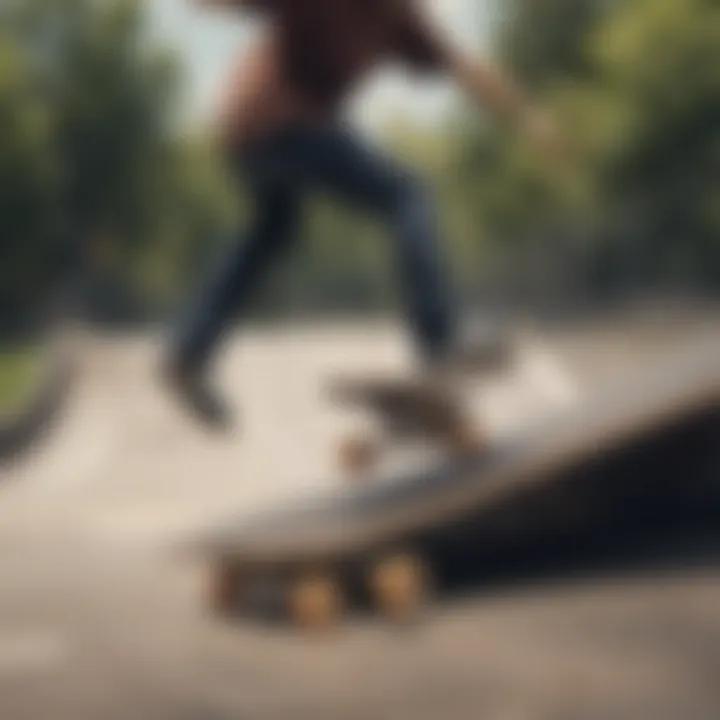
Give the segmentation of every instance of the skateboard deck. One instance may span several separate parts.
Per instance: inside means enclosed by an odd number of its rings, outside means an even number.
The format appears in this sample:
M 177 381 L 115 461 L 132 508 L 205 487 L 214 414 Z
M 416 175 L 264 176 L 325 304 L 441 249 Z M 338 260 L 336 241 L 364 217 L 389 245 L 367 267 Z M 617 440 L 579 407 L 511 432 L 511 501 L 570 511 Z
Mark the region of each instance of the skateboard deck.
M 515 495 L 549 484 L 564 472 L 611 452 L 696 419 L 720 417 L 720 339 L 709 339 L 664 360 L 652 371 L 645 371 L 614 388 L 601 391 L 580 407 L 564 412 L 510 440 L 504 441 L 462 458 L 453 458 L 422 474 L 329 494 L 293 508 L 248 520 L 234 519 L 200 538 L 193 547 L 213 562 L 224 589 L 235 576 L 279 572 L 293 578 L 304 572 L 363 566 L 372 558 L 372 586 L 381 587 L 379 606 L 409 606 L 408 596 L 416 599 L 423 575 L 423 559 L 414 552 L 398 555 L 396 549 L 417 546 L 418 539 L 492 513 L 492 508 Z M 318 604 L 326 609 L 318 614 L 326 619 L 340 581 L 314 575 L 312 581 L 304 578 L 324 600 Z M 393 582 L 382 583 L 375 577 L 389 566 L 394 567 Z M 314 594 L 306 586 L 305 605 L 318 609 L 306 597 Z M 318 592 L 318 587 L 333 588 L 333 592 Z M 403 604 L 396 596 L 407 598 Z M 293 611 L 296 618 L 304 614 Z

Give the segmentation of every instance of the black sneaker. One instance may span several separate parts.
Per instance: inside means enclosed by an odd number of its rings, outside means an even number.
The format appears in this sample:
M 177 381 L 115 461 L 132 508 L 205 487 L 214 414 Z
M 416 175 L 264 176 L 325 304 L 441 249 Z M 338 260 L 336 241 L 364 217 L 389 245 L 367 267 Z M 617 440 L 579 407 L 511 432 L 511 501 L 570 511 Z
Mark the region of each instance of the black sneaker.
M 217 392 L 209 385 L 206 375 L 201 369 L 183 364 L 174 359 L 164 364 L 162 371 L 162 376 L 165 384 L 184 408 L 199 421 L 209 429 L 219 432 L 229 431 L 233 425 L 233 414 L 229 406 Z

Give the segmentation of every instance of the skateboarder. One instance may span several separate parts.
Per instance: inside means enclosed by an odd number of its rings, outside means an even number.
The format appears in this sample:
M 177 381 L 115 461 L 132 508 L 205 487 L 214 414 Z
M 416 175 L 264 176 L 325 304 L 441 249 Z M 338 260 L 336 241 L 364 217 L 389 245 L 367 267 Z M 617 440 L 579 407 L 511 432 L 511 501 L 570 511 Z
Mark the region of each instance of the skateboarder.
M 473 98 L 492 107 L 539 142 L 552 149 L 556 139 L 551 123 L 509 81 L 485 64 L 458 52 L 423 15 L 419 0 L 196 0 L 201 6 L 256 11 L 267 15 L 268 29 L 231 78 L 227 100 L 219 125 L 221 143 L 237 177 L 249 190 L 255 206 L 248 225 L 231 246 L 180 329 L 164 373 L 177 397 L 196 417 L 211 427 L 226 428 L 232 419 L 227 405 L 209 384 L 208 365 L 232 315 L 244 311 L 259 283 L 297 238 L 304 194 L 318 190 L 382 218 L 391 229 L 410 323 L 422 358 L 428 365 L 452 363 L 476 349 L 458 333 L 454 300 L 438 237 L 434 198 L 424 180 L 383 154 L 343 124 L 338 114 L 351 90 L 372 69 L 385 62 L 398 61 L 419 72 L 444 74 L 455 79 Z

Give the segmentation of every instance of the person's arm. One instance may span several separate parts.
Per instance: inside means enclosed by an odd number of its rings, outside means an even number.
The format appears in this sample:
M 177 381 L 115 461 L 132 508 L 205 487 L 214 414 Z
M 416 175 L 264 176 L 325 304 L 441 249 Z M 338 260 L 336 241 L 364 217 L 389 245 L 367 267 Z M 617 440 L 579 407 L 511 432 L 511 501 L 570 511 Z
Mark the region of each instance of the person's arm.
M 399 24 L 398 47 L 403 57 L 417 68 L 445 74 L 454 78 L 458 83 L 476 102 L 488 106 L 508 121 L 517 125 L 533 142 L 553 151 L 557 151 L 560 145 L 559 136 L 550 118 L 530 101 L 522 90 L 489 64 L 473 58 L 455 48 L 415 5 L 406 1 L 402 7 Z
M 549 144 L 558 142 L 556 130 L 548 115 L 535 105 L 515 83 L 488 63 L 471 58 L 464 53 L 448 51 L 447 68 L 461 87 L 477 102 L 488 106 L 506 120 L 515 124 L 533 140 L 542 144 Z
M 475 60 L 460 52 L 450 51 L 447 63 L 448 70 L 463 90 L 477 103 L 487 106 L 507 120 L 522 124 L 525 118 L 532 110 L 532 105 L 521 90 L 501 73 L 487 63 Z
M 253 11 L 270 9 L 278 0 L 193 0 L 193 3 L 200 8 L 209 9 L 240 10 L 248 10 Z

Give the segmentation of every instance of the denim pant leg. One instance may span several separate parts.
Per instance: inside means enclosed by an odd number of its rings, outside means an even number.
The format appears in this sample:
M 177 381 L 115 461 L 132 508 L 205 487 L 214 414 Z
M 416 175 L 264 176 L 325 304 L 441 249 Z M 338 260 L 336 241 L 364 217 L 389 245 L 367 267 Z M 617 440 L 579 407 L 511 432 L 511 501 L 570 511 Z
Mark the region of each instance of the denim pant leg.
M 424 182 L 393 162 L 382 153 L 360 142 L 345 128 L 338 126 L 331 128 L 304 128 L 289 132 L 276 146 L 288 174 L 296 182 L 319 189 L 326 193 L 383 217 L 391 226 L 410 324 L 423 355 L 432 357 L 443 353 L 453 340 L 456 327 L 456 303 L 452 291 L 449 272 L 440 247 L 435 198 Z
M 181 363 L 197 367 L 207 363 L 233 315 L 243 310 L 262 280 L 281 254 L 288 249 L 297 235 L 299 208 L 298 198 L 292 190 L 283 188 L 265 188 L 255 192 L 255 216 L 245 234 L 222 253 L 193 309 L 180 330 L 176 349 Z

